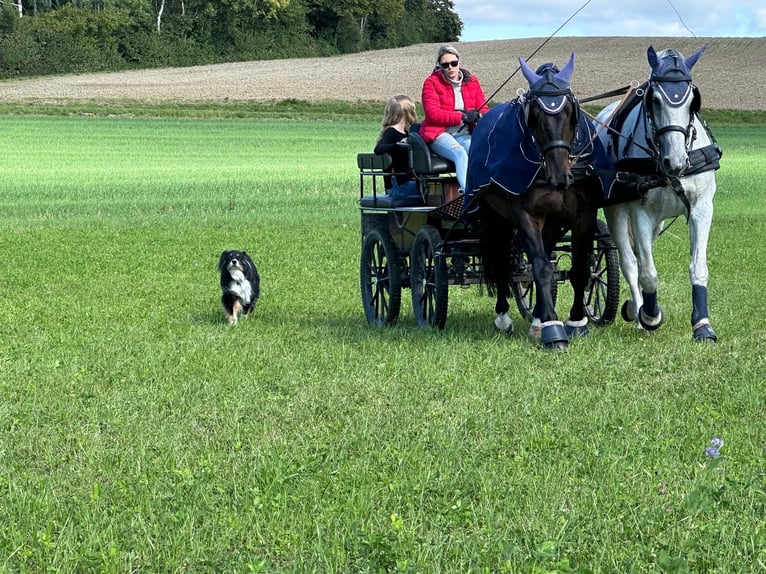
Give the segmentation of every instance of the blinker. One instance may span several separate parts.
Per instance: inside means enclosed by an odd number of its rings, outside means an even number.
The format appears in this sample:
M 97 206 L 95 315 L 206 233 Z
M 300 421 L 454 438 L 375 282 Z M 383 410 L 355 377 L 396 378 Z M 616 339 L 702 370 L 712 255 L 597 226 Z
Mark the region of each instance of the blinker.
M 685 103 L 692 89 L 692 85 L 690 81 L 666 81 L 662 82 L 658 82 L 653 85 L 653 89 L 657 91 L 668 105 L 672 107 L 677 107 Z

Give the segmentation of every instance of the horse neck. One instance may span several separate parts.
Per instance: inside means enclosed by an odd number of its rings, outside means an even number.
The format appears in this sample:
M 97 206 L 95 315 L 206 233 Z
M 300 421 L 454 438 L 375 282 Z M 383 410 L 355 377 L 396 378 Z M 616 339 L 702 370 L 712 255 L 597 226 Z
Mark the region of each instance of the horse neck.
M 707 146 L 713 143 L 713 139 L 706 126 L 700 119 L 699 116 L 695 116 L 694 127 L 696 133 L 696 137 L 692 145 L 692 149 L 699 149 Z

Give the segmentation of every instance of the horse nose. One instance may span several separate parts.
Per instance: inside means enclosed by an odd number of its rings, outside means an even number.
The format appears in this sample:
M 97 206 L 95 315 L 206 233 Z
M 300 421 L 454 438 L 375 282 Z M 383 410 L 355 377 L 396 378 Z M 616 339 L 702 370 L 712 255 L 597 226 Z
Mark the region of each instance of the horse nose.
M 548 177 L 548 184 L 555 189 L 562 190 L 574 184 L 574 177 L 571 172 L 566 172 L 568 173 Z
M 675 176 L 679 176 L 685 167 L 685 163 L 680 162 L 669 156 L 665 156 L 662 160 L 662 167 L 664 175 Z

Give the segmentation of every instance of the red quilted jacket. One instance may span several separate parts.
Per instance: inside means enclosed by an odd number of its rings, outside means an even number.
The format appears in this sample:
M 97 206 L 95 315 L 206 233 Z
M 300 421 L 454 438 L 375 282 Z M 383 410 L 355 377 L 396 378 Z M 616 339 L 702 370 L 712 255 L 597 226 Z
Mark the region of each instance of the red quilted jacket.
M 439 136 L 449 126 L 462 124 L 462 113 L 455 110 L 455 100 L 453 86 L 438 68 L 424 80 L 421 99 L 425 116 L 420 127 L 419 133 L 428 144 Z M 481 85 L 477 77 L 466 70 L 461 68 L 463 75 L 462 85 L 461 89 L 464 102 L 465 110 L 478 109 L 483 114 L 489 110 Z M 470 129 L 474 129 L 471 124 Z

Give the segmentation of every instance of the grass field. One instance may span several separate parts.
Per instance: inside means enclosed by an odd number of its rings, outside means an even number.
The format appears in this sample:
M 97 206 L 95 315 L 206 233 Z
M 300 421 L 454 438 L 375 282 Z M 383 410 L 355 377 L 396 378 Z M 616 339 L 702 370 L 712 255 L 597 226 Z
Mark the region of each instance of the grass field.
M 764 123 L 713 128 L 724 150 L 710 249 L 710 305 L 718 346 L 691 342 L 687 228 L 678 220 L 658 243 L 660 297 L 668 322 L 651 337 L 620 321 L 574 343 L 566 354 L 545 353 L 524 337 L 524 327 L 509 339 L 491 331 L 493 303 L 479 288 L 451 289 L 447 327 L 442 333 L 418 330 L 406 301 L 399 326 L 375 330 L 365 323 L 359 292 L 359 234 L 357 152 L 370 150 L 378 129 L 377 118 L 341 121 L 0 115 L 0 121 L 0 392 L 0 572 L 746 572 L 766 570 L 766 424 L 763 417 L 766 334 L 760 297 L 766 204 L 762 199 Z M 216 258 L 226 248 L 247 249 L 261 271 L 263 296 L 254 316 L 232 328 L 225 323 L 220 309 Z M 724 439 L 720 458 L 703 454 L 713 438 Z

